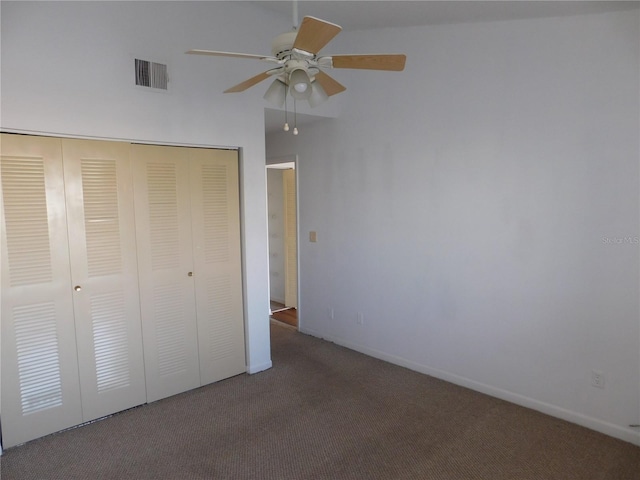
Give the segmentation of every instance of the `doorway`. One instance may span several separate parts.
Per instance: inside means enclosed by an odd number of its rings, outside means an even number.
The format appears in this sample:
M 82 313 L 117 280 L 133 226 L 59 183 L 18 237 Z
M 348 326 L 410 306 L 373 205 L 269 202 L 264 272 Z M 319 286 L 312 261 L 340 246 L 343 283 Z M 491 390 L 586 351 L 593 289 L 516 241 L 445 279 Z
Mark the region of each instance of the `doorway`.
M 269 285 L 271 318 L 277 321 L 298 328 L 298 263 L 297 246 L 298 240 L 297 229 L 297 188 L 295 156 L 276 159 L 268 159 L 267 172 L 269 255 Z

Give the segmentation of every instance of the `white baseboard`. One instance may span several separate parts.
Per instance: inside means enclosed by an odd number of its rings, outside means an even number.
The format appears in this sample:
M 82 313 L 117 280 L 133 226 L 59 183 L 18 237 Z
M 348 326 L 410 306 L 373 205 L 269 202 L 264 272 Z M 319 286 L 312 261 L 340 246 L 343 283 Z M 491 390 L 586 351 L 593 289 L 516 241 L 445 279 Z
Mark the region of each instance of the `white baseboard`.
M 272 362 L 270 361 L 257 365 L 249 365 L 247 369 L 247 373 L 251 374 L 255 374 L 269 369 L 272 368 Z
M 446 381 L 503 400 L 585 427 L 624 441 L 640 446 L 640 432 L 591 417 L 522 395 L 476 381 L 438 369 L 419 364 L 401 357 L 393 355 L 348 341 L 338 337 L 327 336 L 309 329 L 301 328 L 299 332 L 318 337 L 364 354 Z

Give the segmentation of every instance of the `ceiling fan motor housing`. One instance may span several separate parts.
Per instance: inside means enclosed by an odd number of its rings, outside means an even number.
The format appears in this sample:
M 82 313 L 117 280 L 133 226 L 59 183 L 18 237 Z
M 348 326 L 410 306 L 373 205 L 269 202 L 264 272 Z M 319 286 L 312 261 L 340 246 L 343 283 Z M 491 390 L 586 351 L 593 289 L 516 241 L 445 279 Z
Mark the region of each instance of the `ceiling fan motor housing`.
M 280 74 L 278 78 L 286 84 L 289 84 L 289 75 L 296 70 L 304 70 L 309 77 L 310 81 L 315 81 L 315 75 L 319 72 L 318 61 L 313 54 L 292 48 L 299 32 L 293 31 L 283 33 L 274 38 L 272 42 L 272 55 L 282 62 L 284 72 L 280 69 L 273 69 L 272 74 Z M 323 66 L 331 67 L 329 58 L 329 63 L 324 62 Z
M 272 55 L 281 60 L 290 54 L 298 32 L 296 31 L 289 31 L 281 34 L 274 38 L 272 42 Z

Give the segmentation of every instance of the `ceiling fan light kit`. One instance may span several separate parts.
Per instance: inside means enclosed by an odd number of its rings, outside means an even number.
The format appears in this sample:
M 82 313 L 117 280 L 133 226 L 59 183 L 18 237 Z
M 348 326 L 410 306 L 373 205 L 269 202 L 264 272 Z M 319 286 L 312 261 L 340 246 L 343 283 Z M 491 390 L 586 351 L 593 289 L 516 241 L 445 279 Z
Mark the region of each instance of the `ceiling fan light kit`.
M 263 98 L 272 104 L 278 107 L 282 107 L 284 104 L 287 91 L 287 87 L 285 83 L 279 79 L 275 79 L 265 93 Z
M 288 93 L 294 100 L 294 135 L 299 134 L 295 122 L 296 101 L 306 100 L 313 109 L 332 96 L 347 89 L 321 69 L 338 68 L 392 71 L 403 71 L 407 57 L 402 54 L 391 54 L 319 56 L 318 52 L 341 31 L 341 26 L 306 15 L 298 29 L 278 35 L 272 42 L 272 56 L 268 56 L 207 50 L 188 50 L 187 54 L 233 57 L 237 58 L 256 59 L 277 64 L 276 66 L 224 91 L 224 93 L 235 93 L 244 91 L 270 77 L 276 77 L 264 95 L 264 99 L 279 107 L 285 104 L 285 131 L 289 130 L 286 120 L 286 98 Z M 294 1 L 294 26 L 297 14 Z
M 323 87 L 322 87 L 318 81 L 314 81 L 311 85 L 311 93 L 308 99 L 309 104 L 313 108 L 319 105 L 325 101 L 329 98 Z
M 306 71 L 302 68 L 296 68 L 289 74 L 289 91 L 292 97 L 297 100 L 307 100 L 311 94 L 311 81 Z

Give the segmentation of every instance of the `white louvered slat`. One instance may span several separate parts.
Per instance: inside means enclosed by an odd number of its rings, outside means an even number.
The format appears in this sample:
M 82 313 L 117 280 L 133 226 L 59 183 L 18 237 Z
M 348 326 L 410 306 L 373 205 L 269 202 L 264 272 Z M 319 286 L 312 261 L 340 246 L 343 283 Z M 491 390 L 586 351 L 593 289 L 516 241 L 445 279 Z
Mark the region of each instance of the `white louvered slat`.
M 229 258 L 229 216 L 227 174 L 227 165 L 205 164 L 201 166 L 201 177 L 203 196 L 202 202 L 205 257 L 207 263 L 226 262 Z
M 209 346 L 211 359 L 217 361 L 234 355 L 237 348 L 235 341 L 233 318 L 233 306 L 231 287 L 232 283 L 229 275 L 209 278 L 207 284 L 207 291 L 208 309 L 210 314 L 209 329 L 208 333 L 209 337 Z
M 157 163 L 148 163 L 147 168 L 149 216 L 150 222 L 152 265 L 153 270 L 179 267 L 179 256 L 178 256 L 180 236 L 179 230 L 176 168 L 174 164 Z
M 122 271 L 122 261 L 119 219 L 117 173 L 115 160 L 109 159 L 81 159 L 81 168 L 86 243 L 87 253 L 87 267 L 89 277 L 96 277 L 104 275 L 117 274 Z
M 13 157 L 3 156 L 1 170 L 5 214 L 10 286 L 18 286 L 52 282 L 51 256 L 47 204 L 45 185 L 44 158 Z
M 186 331 L 185 321 L 182 303 L 181 292 L 177 291 L 172 285 L 161 285 L 154 289 L 155 326 L 156 330 L 158 372 L 160 376 L 165 376 L 177 374 L 188 370 Z
M 50 408 L 62 405 L 62 388 L 55 308 L 55 303 L 45 303 L 13 308 L 13 315 L 20 385 L 20 396 L 23 416 Z
M 91 312 L 93 331 L 94 349 L 98 394 L 109 390 L 128 387 L 131 381 L 129 369 L 130 361 L 128 347 L 125 302 L 122 292 L 112 292 L 91 296 Z

